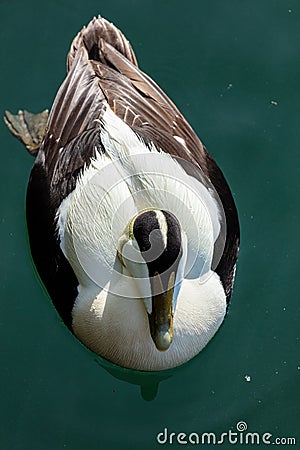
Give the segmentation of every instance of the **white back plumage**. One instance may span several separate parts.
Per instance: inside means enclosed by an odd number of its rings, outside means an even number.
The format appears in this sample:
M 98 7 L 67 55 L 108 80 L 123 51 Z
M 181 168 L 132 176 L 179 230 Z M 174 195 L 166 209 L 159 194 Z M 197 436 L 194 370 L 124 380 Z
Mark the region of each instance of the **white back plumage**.
M 79 179 L 76 188 L 62 204 L 57 216 L 61 246 L 80 283 L 79 292 L 73 312 L 73 329 L 80 339 L 99 354 L 108 357 L 113 342 L 117 356 L 110 355 L 108 359 L 125 366 L 145 370 L 159 370 L 180 364 L 199 352 L 216 331 L 224 317 L 226 306 L 225 295 L 218 276 L 210 270 L 215 241 L 219 235 L 221 210 L 212 192 L 196 179 L 188 175 L 173 157 L 152 146 L 145 145 L 128 126 L 107 107 L 103 120 L 103 127 L 100 137 L 106 151 L 102 153 L 98 150 L 95 158 Z M 150 337 L 146 312 L 140 300 L 127 300 L 114 295 L 113 282 L 118 292 L 125 292 L 129 296 L 138 297 L 135 286 L 130 285 L 130 279 L 120 280 L 114 270 L 119 239 L 130 220 L 140 211 L 148 208 L 167 210 L 176 216 L 187 238 L 188 247 L 185 280 L 182 285 L 175 314 L 174 341 L 168 351 L 163 354 L 157 351 Z M 124 336 L 132 345 L 131 351 L 116 350 L 124 341 Z M 108 326 L 108 322 L 115 321 L 115 327 Z M 133 329 L 129 325 L 133 319 L 135 324 Z M 194 329 L 194 335 L 187 330 Z M 191 339 L 190 345 L 185 341 Z M 138 338 L 132 339 L 138 333 Z

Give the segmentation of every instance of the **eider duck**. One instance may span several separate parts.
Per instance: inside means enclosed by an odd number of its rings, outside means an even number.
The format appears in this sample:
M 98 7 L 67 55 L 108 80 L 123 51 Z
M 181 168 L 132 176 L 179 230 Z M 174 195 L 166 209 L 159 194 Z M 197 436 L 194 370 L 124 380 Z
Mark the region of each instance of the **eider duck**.
M 226 314 L 232 291 L 239 246 L 239 221 L 233 197 L 221 170 L 177 108 L 151 78 L 141 71 L 129 42 L 115 26 L 99 16 L 82 29 L 73 41 L 67 57 L 67 75 L 58 92 L 48 117 L 47 111 L 37 116 L 21 110 L 17 117 L 6 112 L 6 122 L 10 129 L 36 157 L 28 185 L 26 215 L 32 257 L 39 274 L 61 318 L 78 339 L 100 356 L 120 366 L 143 371 L 159 371 L 179 366 L 199 353 L 218 330 Z

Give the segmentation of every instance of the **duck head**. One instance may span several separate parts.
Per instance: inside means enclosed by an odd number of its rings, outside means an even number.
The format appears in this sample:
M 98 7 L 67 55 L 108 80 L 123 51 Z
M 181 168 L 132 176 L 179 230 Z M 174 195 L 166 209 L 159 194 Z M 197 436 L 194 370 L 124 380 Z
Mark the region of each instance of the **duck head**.
M 164 210 L 151 209 L 140 212 L 132 218 L 119 242 L 118 255 L 123 268 L 123 272 L 128 276 L 132 277 L 137 286 L 148 315 L 151 336 L 158 350 L 165 351 L 169 348 L 172 342 L 174 332 L 173 327 L 173 318 L 183 273 L 185 256 L 185 238 L 178 220 L 173 214 Z

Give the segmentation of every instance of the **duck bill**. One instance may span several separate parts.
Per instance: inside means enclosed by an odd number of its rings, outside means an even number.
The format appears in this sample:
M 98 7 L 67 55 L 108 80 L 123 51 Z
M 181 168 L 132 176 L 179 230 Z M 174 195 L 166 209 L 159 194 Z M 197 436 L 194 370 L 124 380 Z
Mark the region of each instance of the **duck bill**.
M 160 276 L 158 273 L 154 276 L 152 286 L 152 311 L 149 315 L 149 320 L 151 336 L 157 349 L 160 351 L 166 351 L 170 346 L 172 342 L 174 333 L 173 326 L 173 314 L 172 305 L 173 301 L 174 281 L 175 275 L 173 271 L 168 280 L 167 286 L 167 290 L 163 293 L 163 284 Z

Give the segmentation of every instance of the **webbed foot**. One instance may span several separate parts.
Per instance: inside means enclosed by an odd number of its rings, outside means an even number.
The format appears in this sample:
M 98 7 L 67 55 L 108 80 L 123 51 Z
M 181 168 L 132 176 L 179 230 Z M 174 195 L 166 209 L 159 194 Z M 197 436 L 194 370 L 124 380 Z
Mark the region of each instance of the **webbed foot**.
M 44 137 L 49 113 L 47 109 L 42 112 L 37 114 L 33 114 L 25 110 L 20 110 L 17 115 L 12 115 L 9 111 L 5 111 L 4 121 L 12 134 L 21 141 L 32 156 L 36 156 Z

